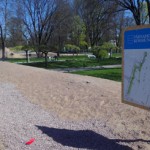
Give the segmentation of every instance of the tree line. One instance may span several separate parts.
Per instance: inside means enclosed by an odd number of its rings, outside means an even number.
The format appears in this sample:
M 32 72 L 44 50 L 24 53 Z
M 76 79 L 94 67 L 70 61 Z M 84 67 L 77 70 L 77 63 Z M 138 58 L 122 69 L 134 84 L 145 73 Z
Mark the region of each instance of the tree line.
M 100 46 L 104 43 L 112 41 L 115 41 L 117 47 L 121 48 L 121 33 L 123 29 L 128 26 L 146 24 L 150 24 L 150 0 L 76 0 L 72 1 L 68 0 L 0 0 L 0 43 L 2 50 L 2 59 L 5 60 L 5 47 L 12 47 L 20 45 L 30 48 L 34 49 L 38 58 L 44 53 L 46 57 L 49 51 L 55 52 L 59 55 L 60 51 L 64 50 L 65 45 L 75 47 L 78 51 L 78 47 L 83 50 L 88 49 L 88 47 Z M 128 11 L 130 12 L 130 15 L 127 15 Z

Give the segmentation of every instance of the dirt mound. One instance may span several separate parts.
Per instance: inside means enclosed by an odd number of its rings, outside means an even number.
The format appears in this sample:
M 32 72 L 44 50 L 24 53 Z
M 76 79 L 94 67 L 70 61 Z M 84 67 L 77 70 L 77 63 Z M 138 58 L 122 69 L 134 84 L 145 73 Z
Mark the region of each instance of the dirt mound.
M 10 49 L 6 47 L 5 50 L 5 56 L 8 58 L 23 58 L 26 57 L 22 54 L 17 53 L 10 50 Z M 2 57 L 2 50 L 0 50 L 0 57 Z

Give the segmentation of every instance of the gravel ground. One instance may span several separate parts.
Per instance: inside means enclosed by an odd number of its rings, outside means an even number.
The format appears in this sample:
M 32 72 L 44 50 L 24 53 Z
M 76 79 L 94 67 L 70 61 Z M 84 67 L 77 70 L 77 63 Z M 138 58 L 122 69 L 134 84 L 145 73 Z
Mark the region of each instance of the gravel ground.
M 117 150 L 119 149 L 150 150 L 150 112 L 121 103 L 121 83 L 117 82 L 93 77 L 76 75 L 64 73 L 37 68 L 25 66 L 4 62 L 0 62 L 0 131 L 0 138 L 3 143 L 6 150 L 22 150 L 26 149 L 37 150 L 51 150 L 76 149 Z M 31 145 L 25 145 L 25 142 L 31 138 L 35 138 L 35 142 Z
M 3 143 L 0 141 L 0 150 L 4 150 L 5 149 Z M 1 141 L 3 139 L 0 138 Z
M 3 142 L 6 150 L 51 150 L 56 149 L 54 150 L 77 149 L 87 149 L 108 150 L 106 149 L 113 150 L 119 149 L 122 150 L 130 150 L 129 146 L 122 145 L 120 144 L 125 144 L 126 141 L 122 141 L 118 140 L 112 133 L 110 128 L 105 127 L 104 122 L 95 121 L 81 122 L 66 121 L 58 119 L 58 117 L 51 113 L 47 112 L 37 105 L 33 104 L 26 100 L 26 98 L 17 91 L 14 85 L 6 83 L 1 83 L 0 86 L 0 134 L 3 138 L 2 142 Z M 24 145 L 30 138 L 35 138 L 35 142 L 30 145 Z

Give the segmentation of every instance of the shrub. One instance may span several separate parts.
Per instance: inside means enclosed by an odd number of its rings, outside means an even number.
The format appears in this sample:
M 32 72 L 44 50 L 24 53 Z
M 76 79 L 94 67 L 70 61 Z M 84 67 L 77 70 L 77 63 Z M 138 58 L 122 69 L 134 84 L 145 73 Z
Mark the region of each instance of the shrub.
M 19 46 L 11 47 L 10 49 L 15 52 L 20 51 L 21 51 L 23 46 L 21 45 Z
M 88 46 L 87 42 L 83 41 L 80 41 L 80 48 L 82 49 L 86 49 Z
M 115 47 L 112 43 L 108 42 L 104 42 L 102 46 L 101 45 L 101 49 L 107 50 L 109 53 L 110 49 L 114 50 L 115 48 Z
M 101 47 L 99 46 L 95 46 L 92 48 L 92 52 L 94 56 L 95 55 L 98 59 L 99 56 L 99 53 L 101 49 Z
M 99 58 L 102 59 L 109 57 L 108 56 L 108 54 L 106 50 L 100 50 L 99 53 Z
M 23 45 L 25 46 L 22 46 L 21 50 L 29 50 L 31 48 L 27 45 Z
M 25 50 L 33 50 L 33 46 L 25 45 L 21 45 L 19 46 L 11 47 L 10 50 L 15 52 Z
M 80 48 L 78 46 L 70 44 L 66 44 L 65 46 L 66 50 L 74 53 L 74 52 L 78 53 L 80 50 Z
M 104 42 L 106 43 L 102 43 L 104 44 L 100 46 L 96 46 L 92 48 L 92 51 L 94 55 L 98 58 L 104 58 L 108 57 L 108 53 L 112 52 L 112 51 L 116 50 L 116 46 L 115 46 L 112 44 L 108 42 Z

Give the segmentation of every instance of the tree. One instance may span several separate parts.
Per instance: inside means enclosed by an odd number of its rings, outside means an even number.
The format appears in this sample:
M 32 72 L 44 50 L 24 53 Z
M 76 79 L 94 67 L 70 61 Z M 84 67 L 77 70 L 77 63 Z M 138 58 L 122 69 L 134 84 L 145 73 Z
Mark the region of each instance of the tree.
M 22 40 L 22 32 L 20 28 L 21 24 L 21 18 L 20 20 L 19 16 L 22 17 L 21 8 L 19 10 L 16 4 L 19 4 L 19 0 L 1 0 L 0 3 L 0 32 L 0 36 L 2 51 L 2 60 L 5 60 L 5 49 L 6 45 L 9 46 L 10 46 L 10 42 L 12 44 L 14 41 L 14 45 L 12 46 L 15 46 L 18 41 Z M 20 42 L 19 43 L 20 45 Z
M 149 24 L 150 22 L 150 0 L 145 0 L 147 4 L 147 8 L 148 16 Z
M 98 55 L 100 59 L 103 59 L 108 57 L 108 54 L 106 50 L 100 50 Z
M 80 0 L 80 4 L 79 6 L 79 2 L 77 3 L 79 7 L 80 5 L 78 12 L 79 14 L 82 18 L 85 24 L 86 28 L 86 33 L 89 38 L 90 43 L 92 47 L 95 45 L 99 45 L 103 39 L 103 36 L 104 38 L 106 32 L 108 32 L 111 27 L 110 25 L 112 16 L 114 11 L 115 8 L 116 10 L 116 6 L 111 4 L 114 2 L 111 2 L 111 3 L 104 0 L 99 0 L 101 1 L 96 0 L 90 1 L 92 0 Z
M 13 9 L 13 14 L 10 18 L 8 22 L 8 33 L 9 37 L 8 35 L 7 45 L 13 47 L 11 46 L 15 47 L 14 46 L 27 44 L 26 41 L 26 37 L 24 35 L 24 30 L 23 32 L 24 27 L 23 20 L 23 16 L 24 12 L 23 11 L 22 6 L 19 0 L 15 0 L 14 6 Z
M 10 12 L 9 9 L 8 5 L 10 4 L 10 0 L 8 4 L 8 0 L 2 0 L 0 3 L 0 11 L 1 9 L 0 13 L 1 17 L 0 24 L 0 37 L 1 41 L 2 55 L 2 60 L 5 60 L 5 56 L 6 58 L 5 53 L 5 49 L 6 37 L 7 33 L 8 19 L 10 14 L 8 13 Z
M 81 17 L 77 15 L 78 16 L 73 16 L 72 21 L 72 26 L 70 35 L 71 41 L 69 41 L 75 45 L 79 46 L 77 47 L 82 47 L 82 48 L 87 46 L 86 37 L 86 28 L 84 23 L 82 19 L 83 18 L 79 18 Z
M 56 2 L 58 7 L 55 13 L 54 12 L 54 17 L 55 23 L 54 21 L 55 26 L 54 30 L 52 34 L 52 38 L 50 40 L 48 44 L 50 45 L 54 45 L 52 46 L 57 47 L 57 55 L 59 58 L 59 54 L 61 50 L 62 50 L 64 46 L 67 41 L 68 33 L 70 33 L 70 31 L 72 27 L 72 14 L 69 2 L 66 0 L 57 0 Z
M 45 61 L 45 68 L 47 68 L 48 64 L 47 60 L 48 54 L 49 50 L 50 52 L 50 47 L 49 47 L 45 45 L 40 45 L 40 47 L 39 48 L 44 55 Z
M 93 54 L 98 58 L 105 58 L 103 57 L 108 56 L 108 53 L 110 53 L 110 59 L 111 57 L 112 51 L 116 49 L 116 48 L 112 43 L 108 42 L 104 42 L 101 46 L 94 46 L 92 49 Z M 107 56 L 106 54 L 107 52 Z
M 116 49 L 116 45 L 115 47 L 112 43 L 108 42 L 104 42 L 102 46 L 101 45 L 101 50 L 103 50 L 108 51 L 106 52 L 110 54 L 110 59 L 112 56 L 112 52 Z
M 123 29 L 129 26 L 131 26 L 135 25 L 135 23 L 133 17 L 129 15 L 129 17 L 125 11 L 122 11 L 118 13 L 115 13 L 114 17 L 112 19 L 112 23 L 113 23 L 112 27 L 109 32 L 110 32 L 111 39 L 114 40 L 115 43 L 118 48 L 120 48 L 122 44 L 122 33 Z
M 26 30 L 26 36 L 30 41 L 31 43 L 37 47 L 37 48 L 36 52 L 38 57 L 40 57 L 40 52 L 41 54 L 40 47 L 42 45 L 46 45 L 50 39 L 54 30 L 55 26 L 54 22 L 55 22 L 54 18 L 54 14 L 56 11 L 58 7 L 55 2 L 55 0 L 21 0 L 24 10 L 24 15 L 23 22 L 25 26 Z
M 11 17 L 9 21 L 8 28 L 8 32 L 9 36 L 7 40 L 7 45 L 12 47 L 13 46 L 22 45 L 26 44 L 26 40 L 23 34 L 23 25 L 22 20 L 21 20 L 17 17 Z
M 28 64 L 29 60 L 29 50 L 32 50 L 33 48 L 34 47 L 27 45 L 23 45 L 25 46 L 20 46 L 21 49 L 19 49 L 25 51 L 26 55 L 26 61 Z
M 121 0 L 115 0 L 115 2 L 121 7 L 117 10 L 119 11 L 124 10 L 130 10 L 133 15 L 134 18 L 137 25 L 144 24 L 146 23 L 147 19 L 148 16 L 150 19 L 150 1 L 148 0 L 146 0 L 148 11 L 146 12 L 147 14 L 143 16 L 141 15 L 143 15 L 143 11 L 145 10 L 142 10 L 146 8 L 144 7 L 145 3 L 145 0 L 123 0 L 125 1 Z M 149 18 L 149 22 L 150 24 L 150 20 Z
M 74 53 L 77 53 L 78 54 L 80 50 L 80 47 L 79 47 L 75 45 L 70 44 L 66 44 L 65 47 L 65 48 L 68 52 L 72 52 L 74 56 Z

